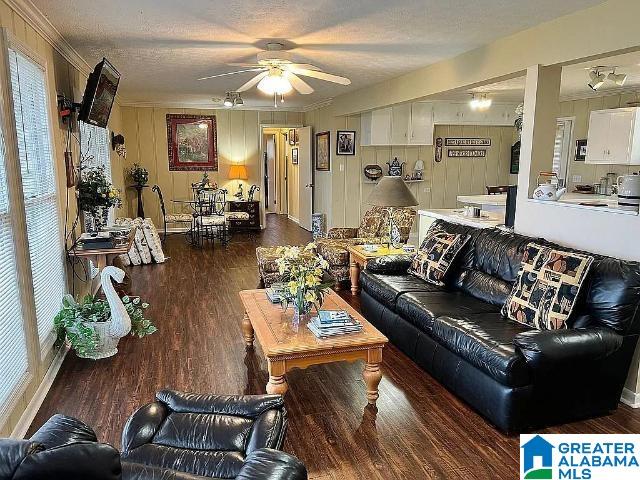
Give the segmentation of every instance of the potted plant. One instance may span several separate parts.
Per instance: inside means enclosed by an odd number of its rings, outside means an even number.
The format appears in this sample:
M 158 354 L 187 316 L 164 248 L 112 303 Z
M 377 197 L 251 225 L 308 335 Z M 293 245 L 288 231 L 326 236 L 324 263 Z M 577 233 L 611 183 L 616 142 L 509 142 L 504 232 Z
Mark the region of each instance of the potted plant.
M 149 174 L 147 170 L 139 165 L 138 163 L 134 163 L 131 169 L 129 169 L 128 174 L 131 179 L 136 187 L 142 187 L 146 186 L 148 182 Z
M 99 359 L 114 355 L 117 351 L 117 345 L 119 338 L 111 335 L 113 319 L 108 301 L 88 295 L 76 302 L 71 295 L 66 295 L 62 302 L 62 308 L 53 320 L 59 344 L 66 342 L 73 348 L 78 356 L 82 358 Z M 130 335 L 141 338 L 157 331 L 151 320 L 145 317 L 145 310 L 150 306 L 138 297 L 124 296 L 121 300 L 131 321 Z
M 120 207 L 122 204 L 119 191 L 108 181 L 103 166 L 81 169 L 80 178 L 76 187 L 78 210 L 83 217 L 82 221 L 85 231 L 93 232 L 98 231 L 105 227 L 107 222 L 109 208 L 114 207 Z
M 329 263 L 316 253 L 316 245 L 311 243 L 302 248 L 295 246 L 278 247 L 277 252 L 280 256 L 276 261 L 286 289 L 282 304 L 286 309 L 290 303 L 294 305 L 294 325 L 298 324 L 301 318 L 306 318 L 314 307 L 317 311 L 322 305 L 326 293 L 329 289 L 330 283 L 323 283 L 323 276 L 329 267 Z

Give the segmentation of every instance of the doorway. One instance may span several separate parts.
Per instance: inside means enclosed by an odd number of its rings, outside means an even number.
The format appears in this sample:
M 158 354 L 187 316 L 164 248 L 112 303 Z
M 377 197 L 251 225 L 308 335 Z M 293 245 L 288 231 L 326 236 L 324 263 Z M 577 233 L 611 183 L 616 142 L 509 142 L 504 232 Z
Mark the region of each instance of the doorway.
M 313 191 L 311 159 L 311 127 L 289 126 L 263 126 L 261 130 L 261 154 L 262 188 L 265 205 L 265 215 L 270 214 L 286 215 L 292 220 L 307 230 L 311 230 L 311 214 Z

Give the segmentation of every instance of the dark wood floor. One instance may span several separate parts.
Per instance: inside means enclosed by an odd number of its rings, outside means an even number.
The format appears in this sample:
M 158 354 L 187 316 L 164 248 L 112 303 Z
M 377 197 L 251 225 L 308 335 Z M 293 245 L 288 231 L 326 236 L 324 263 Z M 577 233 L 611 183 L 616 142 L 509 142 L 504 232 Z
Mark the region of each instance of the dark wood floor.
M 101 440 L 119 447 L 121 430 L 128 416 L 139 406 L 152 400 L 155 390 L 169 388 L 197 392 L 230 393 L 263 393 L 267 378 L 266 367 L 258 348 L 253 353 L 245 353 L 240 328 L 242 309 L 238 296 L 238 290 L 257 287 L 255 246 L 306 242 L 311 235 L 283 217 L 269 216 L 268 226 L 255 243 L 237 236 L 228 247 L 199 250 L 188 247 L 181 236 L 171 236 L 167 242 L 166 253 L 171 257 L 165 264 L 130 268 L 132 291 L 152 303 L 150 311 L 159 329 L 155 335 L 141 340 L 130 338 L 122 339 L 117 357 L 96 362 L 79 359 L 70 352 L 32 426 L 33 431 L 55 412 L 76 416 L 93 426 Z M 293 371 L 288 376 L 290 388 L 286 401 L 290 421 L 285 450 L 296 455 L 306 464 L 312 479 L 512 479 L 518 476 L 518 437 L 504 437 L 390 344 L 384 351 L 383 375 L 377 409 L 368 407 L 359 363 L 341 363 Z M 640 412 L 621 405 L 614 415 L 549 429 L 553 433 L 640 433 Z M 347 290 L 341 294 L 358 308 L 358 302 Z

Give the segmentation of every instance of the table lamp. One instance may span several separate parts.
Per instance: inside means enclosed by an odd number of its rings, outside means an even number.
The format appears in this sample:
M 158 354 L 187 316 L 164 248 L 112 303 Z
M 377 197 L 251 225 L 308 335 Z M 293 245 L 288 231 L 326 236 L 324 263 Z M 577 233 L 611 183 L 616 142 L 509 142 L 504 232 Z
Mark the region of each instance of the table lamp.
M 232 164 L 229 170 L 229 174 L 228 178 L 231 180 L 239 180 L 238 185 L 238 191 L 233 195 L 239 199 L 237 200 L 242 200 L 243 197 L 242 180 L 248 180 L 248 173 L 246 165 L 242 164 Z
M 366 203 L 374 206 L 385 207 L 389 216 L 389 234 L 390 244 L 397 248 L 401 245 L 401 234 L 398 228 L 393 224 L 393 209 L 399 207 L 407 207 L 416 206 L 419 204 L 415 197 L 409 189 L 402 178 L 398 176 L 384 176 L 375 187 L 367 199 Z

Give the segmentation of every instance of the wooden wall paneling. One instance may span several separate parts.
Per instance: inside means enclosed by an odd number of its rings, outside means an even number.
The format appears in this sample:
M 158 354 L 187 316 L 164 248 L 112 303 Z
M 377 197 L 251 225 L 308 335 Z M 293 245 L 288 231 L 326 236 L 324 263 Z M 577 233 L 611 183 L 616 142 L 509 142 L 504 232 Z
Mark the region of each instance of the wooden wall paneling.
M 451 158 L 447 156 L 447 150 L 446 146 L 443 150 L 443 162 L 445 166 L 444 197 L 444 208 L 453 208 L 457 206 L 457 202 L 456 198 L 458 194 L 459 188 L 460 165 L 463 159 L 457 158 Z M 448 136 L 453 137 L 458 137 L 463 136 L 463 126 L 449 126 L 449 132 Z
M 142 193 L 145 213 L 145 217 L 151 218 L 155 225 L 161 225 L 159 210 L 159 205 L 156 194 L 152 191 L 151 186 L 158 182 L 157 168 L 155 150 L 155 140 L 153 120 L 153 108 L 139 108 L 136 112 L 137 129 L 140 141 L 139 143 L 138 158 L 140 165 L 148 171 L 149 175 L 148 188 L 144 188 Z
M 131 107 L 123 107 L 122 112 L 122 124 L 126 141 L 127 157 L 125 164 L 125 189 L 123 193 L 123 209 L 126 217 L 133 218 L 136 216 L 136 194 L 134 190 L 129 187 L 131 182 L 126 172 L 132 167 L 134 163 L 139 163 L 138 153 L 140 140 L 138 134 L 137 113 L 135 108 Z
M 513 130 L 509 127 L 503 127 L 500 131 L 500 148 L 498 160 L 498 181 L 500 185 L 517 184 L 517 175 L 510 174 L 510 169 L 511 147 L 515 141 L 514 139 Z
M 336 131 L 339 129 L 346 129 L 346 121 L 345 117 L 339 117 L 331 120 L 331 124 L 328 130 L 330 131 L 330 144 L 329 148 L 331 163 L 331 171 L 332 193 L 331 197 L 332 209 L 334 213 L 332 226 L 337 227 L 344 227 L 345 223 L 346 177 L 345 173 L 346 167 L 345 162 L 347 157 L 340 155 L 336 155 L 336 146 L 337 140 Z
M 446 181 L 446 167 L 447 161 L 446 154 L 446 150 L 443 145 L 441 162 L 435 162 L 435 157 L 432 161 L 432 185 L 431 190 L 432 204 L 432 208 L 437 209 L 444 208 L 445 202 L 445 190 L 444 186 Z M 449 135 L 449 126 L 443 125 L 439 125 L 435 127 L 435 138 L 442 138 L 444 144 L 444 138 Z
M 17 38 L 22 41 L 26 43 L 26 24 L 22 17 L 13 11 L 13 27 L 14 27 L 12 32 L 15 36 Z
M 261 190 L 255 194 L 254 199 L 260 199 L 264 210 L 264 204 L 262 194 L 263 184 L 262 186 L 260 147 L 260 130 L 258 122 L 258 112 L 254 111 L 243 111 L 243 136 L 244 151 L 243 155 L 249 170 L 249 178 L 247 188 L 247 192 L 251 185 L 255 184 L 259 186 Z M 264 225 L 264 218 L 261 219 Z
M 363 213 L 360 199 L 362 195 L 362 180 L 364 177 L 362 173 L 361 164 L 362 149 L 357 144 L 360 138 L 360 115 L 347 117 L 346 130 L 354 130 L 356 133 L 356 151 L 354 156 L 345 156 L 345 186 L 346 190 L 345 201 L 345 226 L 358 226 Z
M 480 182 L 484 184 L 484 174 L 486 163 L 486 157 L 484 158 L 460 158 L 458 164 L 457 193 L 454 195 L 469 194 L 474 191 L 474 187 L 477 176 Z M 470 125 L 462 126 L 462 137 L 476 137 L 480 135 L 481 127 Z
M 0 22 L 2 26 L 6 28 L 12 33 L 14 29 L 13 24 L 13 12 L 11 8 L 4 2 L 0 2 Z

